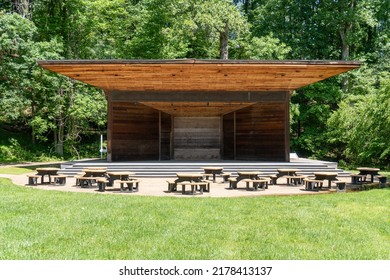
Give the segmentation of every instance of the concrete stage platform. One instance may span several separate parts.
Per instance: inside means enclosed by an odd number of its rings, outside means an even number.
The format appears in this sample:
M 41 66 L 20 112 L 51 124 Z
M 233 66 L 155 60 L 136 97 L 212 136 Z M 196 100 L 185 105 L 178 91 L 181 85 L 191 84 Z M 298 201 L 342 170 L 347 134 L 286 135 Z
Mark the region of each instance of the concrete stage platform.
M 88 167 L 106 167 L 108 171 L 131 171 L 135 173 L 137 177 L 146 178 L 164 178 L 175 177 L 177 172 L 202 172 L 204 166 L 214 166 L 223 167 L 223 171 L 231 173 L 235 177 L 238 171 L 259 171 L 266 175 L 277 174 L 277 169 L 288 168 L 300 169 L 302 174 L 309 175 L 315 172 L 337 172 L 341 176 L 347 176 L 350 174 L 338 168 L 337 163 L 333 162 L 322 161 L 300 158 L 292 156 L 291 162 L 266 162 L 244 161 L 230 161 L 226 160 L 210 161 L 138 161 L 116 162 L 108 162 L 105 160 L 97 159 L 74 161 L 61 164 L 61 169 L 60 173 L 69 176 L 73 176 Z
M 229 189 L 229 184 L 223 181 L 221 177 L 217 176 L 216 182 L 211 184 L 211 192 L 197 193 L 194 195 L 184 195 L 179 192 L 168 192 L 168 185 L 166 181 L 171 179 L 177 178 L 175 173 L 186 172 L 203 172 L 202 166 L 214 166 L 223 167 L 225 172 L 230 172 L 232 177 L 237 177 L 237 171 L 260 171 L 265 176 L 277 173 L 277 169 L 284 168 L 292 168 L 301 170 L 300 174 L 309 176 L 316 172 L 334 172 L 338 173 L 338 179 L 349 183 L 350 179 L 349 174 L 338 168 L 336 163 L 323 161 L 319 161 L 301 158 L 294 158 L 289 162 L 264 162 L 242 161 L 149 161 L 123 162 L 107 162 L 106 160 L 96 159 L 84 160 L 62 163 L 59 173 L 67 176 L 67 184 L 62 186 L 46 185 L 28 186 L 26 174 L 20 175 L 7 175 L 1 176 L 10 178 L 16 185 L 25 185 L 29 187 L 38 189 L 77 192 L 95 194 L 114 194 L 136 196 L 142 195 L 147 196 L 192 197 L 244 197 L 270 195 L 294 195 L 317 194 L 333 192 L 336 185 L 332 184 L 332 189 L 325 188 L 319 192 L 313 191 L 306 191 L 303 185 L 287 185 L 286 179 L 280 178 L 277 185 L 269 185 L 269 188 L 263 191 L 247 191 L 245 182 L 240 182 L 237 189 Z M 115 182 L 114 187 L 108 187 L 105 192 L 99 192 L 97 186 L 89 188 L 82 188 L 76 185 L 76 181 L 74 175 L 87 167 L 91 168 L 96 167 L 106 167 L 108 171 L 130 171 L 135 173 L 134 177 L 139 178 L 140 182 L 139 192 L 130 193 L 120 191 L 119 183 Z

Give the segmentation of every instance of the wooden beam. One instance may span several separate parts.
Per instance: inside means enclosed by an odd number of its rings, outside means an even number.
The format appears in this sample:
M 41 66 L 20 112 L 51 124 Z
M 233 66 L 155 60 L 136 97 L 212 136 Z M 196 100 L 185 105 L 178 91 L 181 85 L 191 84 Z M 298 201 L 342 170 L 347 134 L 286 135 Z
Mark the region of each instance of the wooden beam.
M 263 91 L 261 92 L 247 91 L 225 92 L 227 91 L 205 92 L 176 92 L 178 91 L 172 92 L 166 91 L 162 92 L 140 91 L 131 92 L 123 91 L 110 91 L 111 100 L 117 102 L 126 102 L 130 101 L 139 102 L 251 102 L 249 103 L 255 102 L 280 101 L 285 99 L 286 91 L 269 92 Z

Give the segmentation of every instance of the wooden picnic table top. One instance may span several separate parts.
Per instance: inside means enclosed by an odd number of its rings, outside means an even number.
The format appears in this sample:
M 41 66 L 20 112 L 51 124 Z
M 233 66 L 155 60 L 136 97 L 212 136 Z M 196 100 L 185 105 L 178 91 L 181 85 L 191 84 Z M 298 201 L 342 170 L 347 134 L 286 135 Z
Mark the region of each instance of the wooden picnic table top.
M 357 168 L 358 171 L 375 172 L 377 172 L 381 170 L 378 168 L 362 167 Z
M 106 170 L 100 169 L 83 169 L 83 172 L 88 173 L 88 172 L 101 173 L 106 173 Z
M 312 174 L 316 175 L 323 176 L 336 176 L 339 174 L 336 172 L 315 172 Z
M 36 171 L 58 171 L 61 169 L 52 167 L 47 167 L 45 168 L 36 168 Z
M 113 171 L 109 172 L 106 172 L 106 174 L 108 174 L 110 176 L 121 176 L 132 175 L 136 174 L 134 172 L 126 171 Z
M 278 172 L 283 172 L 281 173 L 286 172 L 298 172 L 302 170 L 298 169 L 277 169 Z
M 199 178 L 204 176 L 200 173 L 176 173 L 177 177 L 182 178 L 180 177 L 195 178 Z
M 58 168 L 48 167 L 46 168 L 36 168 L 36 172 L 39 174 L 36 174 L 42 176 L 49 175 L 47 176 L 53 175 L 57 175 L 57 173 L 60 169 Z
M 107 167 L 95 167 L 89 166 L 91 167 L 86 167 L 82 170 L 107 170 Z
M 223 167 L 203 167 L 201 168 L 205 170 L 216 171 L 222 171 L 223 169 Z
M 263 173 L 259 171 L 238 171 L 237 174 L 241 176 L 248 176 L 259 175 Z

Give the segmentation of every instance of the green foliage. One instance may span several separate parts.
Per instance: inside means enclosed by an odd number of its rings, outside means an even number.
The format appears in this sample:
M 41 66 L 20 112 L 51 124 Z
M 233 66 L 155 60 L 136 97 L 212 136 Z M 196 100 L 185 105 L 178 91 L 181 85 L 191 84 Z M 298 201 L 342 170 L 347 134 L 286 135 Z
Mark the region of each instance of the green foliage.
M 55 156 L 48 146 L 43 143 L 36 143 L 35 145 L 31 145 L 31 133 L 27 131 L 26 127 L 16 127 L 8 126 L 4 128 L 0 127 L 0 162 L 5 162 L 12 163 L 16 162 L 33 161 L 46 161 L 61 160 L 61 158 Z
M 54 154 L 76 157 L 89 153 L 85 141 L 93 145 L 95 137 L 106 129 L 106 102 L 102 92 L 43 70 L 35 64 L 37 60 L 56 59 L 120 59 L 139 58 L 145 59 L 204 58 L 220 58 L 224 40 L 228 41 L 229 59 L 356 59 L 364 62 L 363 68 L 301 89 L 292 95 L 291 112 L 291 138 L 292 150 L 303 156 L 332 159 L 341 159 L 347 162 L 388 165 L 388 144 L 385 137 L 387 123 L 381 117 L 387 114 L 385 106 L 390 57 L 389 30 L 390 2 L 385 0 L 337 1 L 299 0 L 135 0 L 33 0 L 28 10 L 18 9 L 16 1 L 0 1 L 0 122 L 11 122 L 31 130 L 31 140 L 34 145 L 45 144 L 48 151 L 41 151 L 49 157 Z M 8 142 L 2 151 L 17 149 Z M 358 137 L 358 128 L 365 135 Z M 366 120 L 358 120 L 363 115 Z
M 245 20 L 236 7 L 230 1 L 220 0 L 207 1 L 203 0 L 183 0 L 179 1 L 169 0 L 149 0 L 139 2 L 134 9 L 137 11 L 137 15 L 134 19 L 135 28 L 132 32 L 132 38 L 126 41 L 127 53 L 127 58 L 149 58 L 153 59 L 170 58 L 183 58 L 187 57 L 202 58 L 217 58 L 219 54 L 220 42 L 220 36 L 224 31 L 225 25 L 228 24 L 228 35 L 231 40 L 232 44 L 236 41 L 247 36 L 249 29 L 249 25 Z
M 389 167 L 390 159 L 390 83 L 390 75 L 385 78 L 380 79 L 380 89 L 372 89 L 364 95 L 350 96 L 340 103 L 340 108 L 334 112 L 328 122 L 328 133 L 330 141 L 334 148 L 334 152 L 340 157 L 355 165 L 375 165 Z
M 240 59 L 266 60 L 281 60 L 286 58 L 291 51 L 290 47 L 276 39 L 272 33 L 262 37 L 252 37 L 251 39 L 242 41 L 239 47 L 235 50 L 233 50 L 233 56 Z
M 292 116 L 291 129 L 292 127 L 291 142 L 292 150 L 296 152 L 301 156 L 309 156 L 317 158 L 328 158 L 332 156 L 327 154 L 326 148 L 327 146 L 327 138 L 325 134 L 326 127 L 325 123 L 330 116 L 333 109 L 337 107 L 337 104 L 341 98 L 342 94 L 341 89 L 330 80 L 328 81 L 314 84 L 301 89 L 292 95 L 291 102 L 295 112 Z
M 39 59 L 57 59 L 59 57 L 55 50 L 61 47 L 55 40 L 48 42 L 35 42 L 36 28 L 32 22 L 23 18 L 16 14 L 6 14 L 0 13 L 0 75 L 1 79 L 0 90 L 0 108 L 4 113 L 3 118 L 15 121 L 26 121 L 30 116 L 35 114 L 40 100 L 38 100 L 46 97 L 41 97 L 43 84 L 42 81 L 45 75 L 42 70 L 35 62 Z
M 35 40 L 38 34 L 34 23 L 15 14 L 1 14 L 0 23 L 1 34 L 0 41 L 0 75 L 1 79 L 0 90 L 0 108 L 3 112 L 2 121 L 18 123 L 31 128 L 32 132 L 31 136 L 33 144 L 37 140 L 48 143 L 54 151 L 60 155 L 64 155 L 63 146 L 64 141 L 71 148 L 67 152 L 72 156 L 77 149 L 74 144 L 79 142 L 81 130 L 84 134 L 92 133 L 90 131 L 96 130 L 101 131 L 106 122 L 106 102 L 101 91 L 80 85 L 66 78 L 45 71 L 37 65 L 36 61 L 44 59 L 57 59 L 62 57 L 58 54 L 62 51 L 61 45 L 54 39 L 48 42 Z M 9 160 L 32 158 L 27 154 L 23 155 L 11 145 L 10 149 L 14 152 Z M 83 102 L 79 102 L 82 98 L 87 99 Z M 86 129 L 89 125 L 92 129 Z

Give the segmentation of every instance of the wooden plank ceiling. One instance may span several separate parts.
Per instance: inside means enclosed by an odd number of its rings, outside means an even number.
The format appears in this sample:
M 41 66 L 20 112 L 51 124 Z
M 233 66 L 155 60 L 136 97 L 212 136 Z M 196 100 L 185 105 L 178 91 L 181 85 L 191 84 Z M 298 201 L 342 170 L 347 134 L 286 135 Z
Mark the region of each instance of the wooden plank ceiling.
M 221 116 L 233 112 L 251 105 L 256 104 L 254 103 L 244 102 L 240 103 L 230 102 L 140 102 L 145 105 L 166 113 L 173 116 L 184 116 L 188 117 L 203 116 Z
M 130 92 L 135 91 L 174 91 L 189 92 L 200 91 L 204 92 L 211 91 L 291 91 L 353 69 L 360 66 L 360 62 L 334 61 L 257 61 L 211 60 L 182 59 L 184 60 L 76 60 L 38 61 L 39 65 L 44 68 L 100 88 L 107 92 L 114 91 Z

